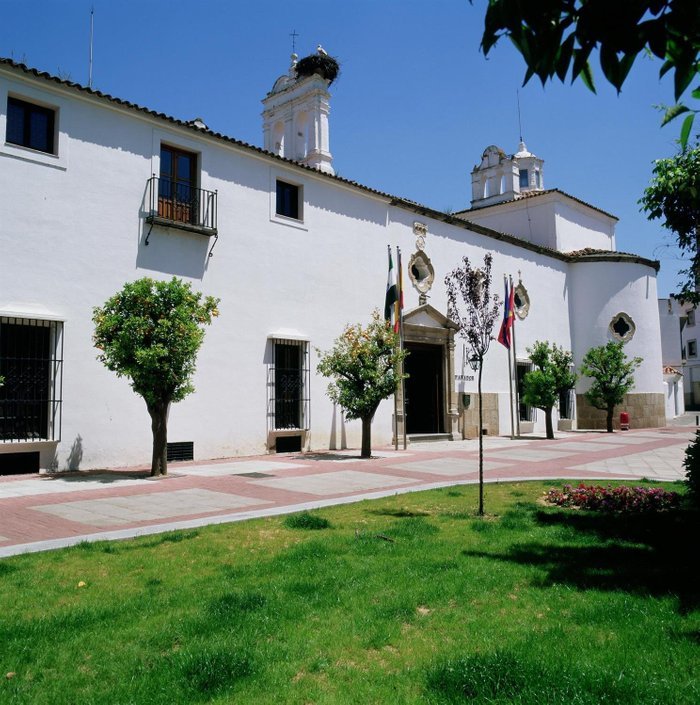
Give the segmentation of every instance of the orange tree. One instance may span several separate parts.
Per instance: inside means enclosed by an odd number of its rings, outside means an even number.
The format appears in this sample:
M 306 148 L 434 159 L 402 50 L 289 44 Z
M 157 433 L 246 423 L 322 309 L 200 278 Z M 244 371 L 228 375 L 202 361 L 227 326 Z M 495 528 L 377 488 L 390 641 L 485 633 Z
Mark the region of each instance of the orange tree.
M 343 332 L 335 341 L 331 351 L 322 353 L 317 369 L 320 374 L 331 379 L 328 388 L 329 398 L 343 409 L 346 418 L 350 420 L 360 419 L 362 423 L 362 437 L 361 458 L 371 457 L 371 424 L 380 402 L 394 394 L 401 379 L 401 364 L 407 353 L 399 348 L 399 337 L 375 309 L 370 323 L 364 327 L 360 324 L 348 325 Z
M 147 277 L 128 283 L 102 306 L 93 309 L 94 344 L 101 352 L 98 358 L 112 372 L 130 379 L 132 389 L 144 399 L 150 416 L 153 441 L 151 476 L 165 475 L 167 471 L 167 421 L 170 404 L 181 400 L 194 391 L 191 378 L 195 370 L 196 357 L 204 338 L 204 326 L 210 324 L 212 317 L 218 315 L 218 299 L 192 291 L 191 285 L 174 277 L 169 281 L 156 281 Z

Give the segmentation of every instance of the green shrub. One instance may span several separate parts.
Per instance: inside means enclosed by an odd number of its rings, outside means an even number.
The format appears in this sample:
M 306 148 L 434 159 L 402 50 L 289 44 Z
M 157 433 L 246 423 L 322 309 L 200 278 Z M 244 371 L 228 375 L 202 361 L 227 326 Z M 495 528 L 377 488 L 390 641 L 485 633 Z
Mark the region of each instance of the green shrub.
M 685 481 L 688 489 L 690 498 L 696 505 L 700 505 L 700 431 L 696 431 L 695 438 L 688 446 L 685 452 L 684 466 L 686 473 L 686 477 Z
M 294 529 L 315 530 L 330 528 L 331 524 L 328 520 L 318 515 L 307 512 L 300 512 L 302 513 L 292 514 L 286 517 L 283 524 L 288 528 Z

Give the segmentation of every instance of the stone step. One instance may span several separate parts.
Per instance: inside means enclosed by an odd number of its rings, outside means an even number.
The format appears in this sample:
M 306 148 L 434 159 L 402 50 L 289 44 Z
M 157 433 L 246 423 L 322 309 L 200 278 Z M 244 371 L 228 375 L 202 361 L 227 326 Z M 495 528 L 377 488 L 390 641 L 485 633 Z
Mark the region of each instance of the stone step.
M 409 443 L 424 442 L 429 442 L 450 441 L 450 434 L 446 433 L 434 433 L 432 434 L 408 434 L 407 439 Z

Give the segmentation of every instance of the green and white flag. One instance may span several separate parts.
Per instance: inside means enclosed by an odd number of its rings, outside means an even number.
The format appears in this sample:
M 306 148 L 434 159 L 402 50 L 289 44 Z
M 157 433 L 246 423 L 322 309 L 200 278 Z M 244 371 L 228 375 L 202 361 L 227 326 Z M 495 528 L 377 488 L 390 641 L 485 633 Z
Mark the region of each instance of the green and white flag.
M 388 246 L 389 267 L 386 291 L 384 315 L 386 321 L 393 325 L 396 314 L 395 305 L 398 300 L 398 289 L 395 269 L 394 269 L 390 246 Z

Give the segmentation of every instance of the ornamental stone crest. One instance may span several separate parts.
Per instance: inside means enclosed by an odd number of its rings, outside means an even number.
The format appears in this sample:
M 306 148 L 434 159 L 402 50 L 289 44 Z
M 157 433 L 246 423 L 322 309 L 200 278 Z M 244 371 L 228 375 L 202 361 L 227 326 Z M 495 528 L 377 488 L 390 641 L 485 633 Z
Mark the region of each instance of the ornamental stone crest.
M 416 237 L 416 248 L 421 251 L 423 251 L 425 247 L 425 242 L 427 235 L 427 224 L 415 221 L 413 225 L 413 232 Z

